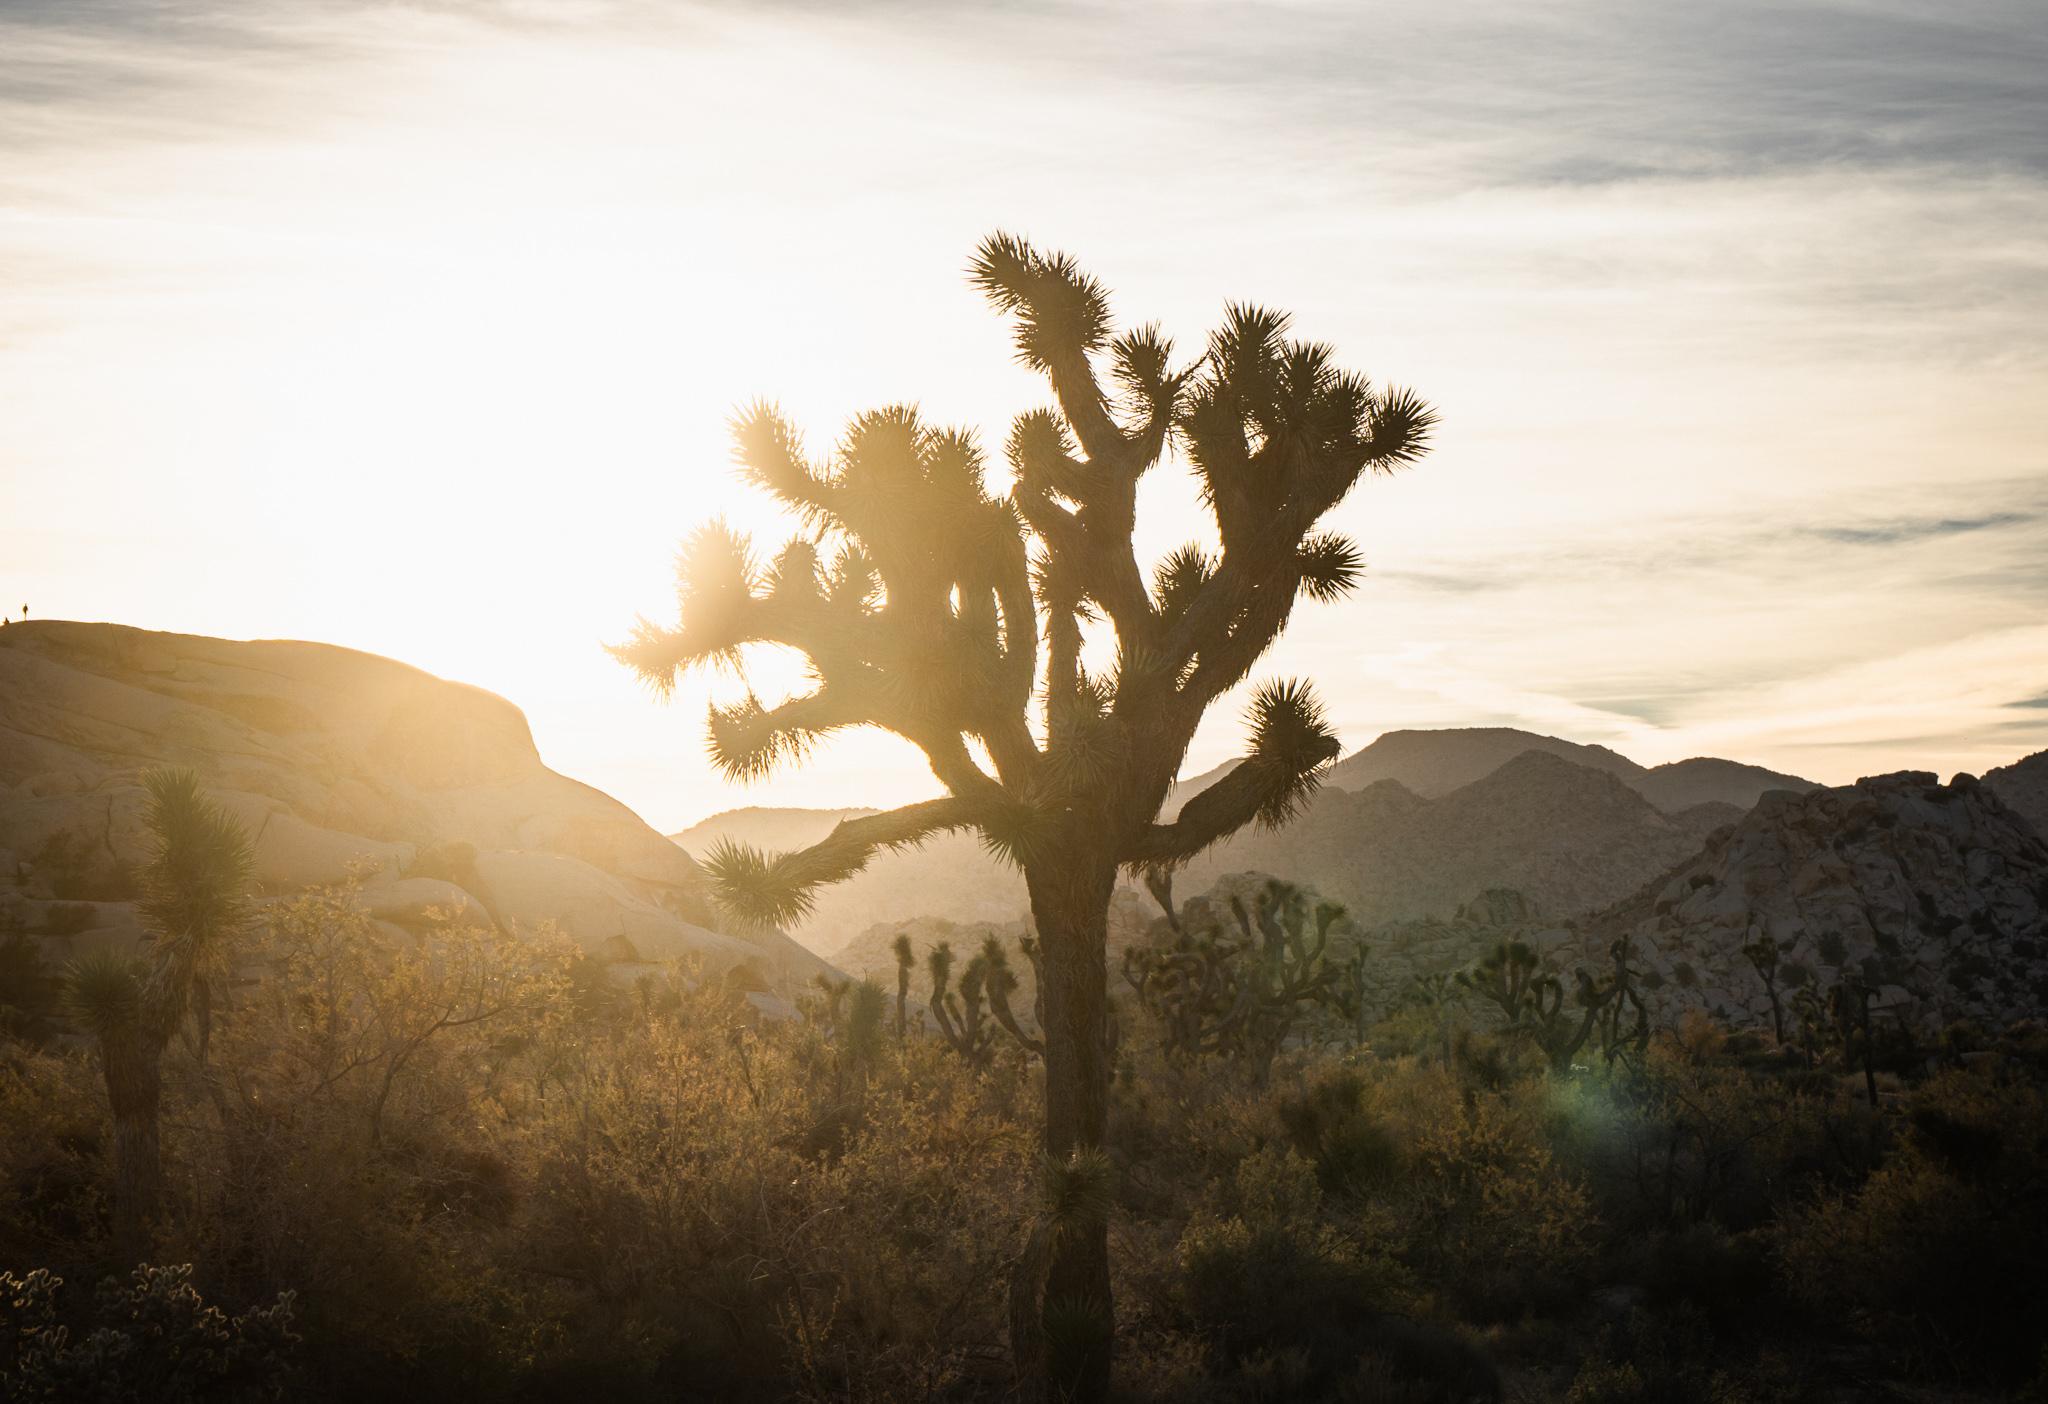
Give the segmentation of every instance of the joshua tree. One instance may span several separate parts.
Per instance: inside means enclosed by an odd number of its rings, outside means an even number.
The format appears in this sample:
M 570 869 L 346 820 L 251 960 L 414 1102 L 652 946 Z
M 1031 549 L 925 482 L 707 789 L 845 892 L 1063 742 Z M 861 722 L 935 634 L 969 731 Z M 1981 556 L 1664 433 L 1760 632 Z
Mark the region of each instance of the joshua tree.
M 1764 985 L 1770 1007 L 1775 1042 L 1782 1046 L 1785 1041 L 1783 1014 L 1777 982 L 1780 948 L 1767 934 L 1760 933 L 1742 946 L 1742 953 L 1757 972 Z
M 986 964 L 979 956 L 970 960 L 961 974 L 956 993 L 952 985 L 952 971 L 955 957 L 949 942 L 940 941 L 926 955 L 931 982 L 930 1013 L 948 1047 L 972 1065 L 982 1066 L 992 1057 L 997 1027 L 988 1019 L 985 996 Z
M 1607 983 L 1595 981 L 1582 970 L 1575 972 L 1578 1021 L 1565 1014 L 1566 992 L 1561 978 L 1543 970 L 1537 953 L 1522 941 L 1504 941 L 1469 969 L 1455 973 L 1457 987 L 1487 999 L 1500 1009 L 1509 1032 L 1533 1042 L 1545 1055 L 1554 1071 L 1565 1071 L 1607 1011 L 1618 1008 L 1617 992 L 1629 989 L 1624 955 L 1616 942 L 1617 969 L 1623 973 Z M 1623 1039 L 1634 1035 L 1617 1033 L 1602 1041 L 1610 1062 Z
M 210 1035 L 214 983 L 226 970 L 229 943 L 249 922 L 251 848 L 241 824 L 203 793 L 192 771 L 158 769 L 144 776 L 148 799 L 145 817 L 155 848 L 143 874 L 142 913 L 152 938 L 145 961 L 135 962 L 104 956 L 73 965 L 66 994 L 71 1014 L 97 1041 L 114 1130 L 116 1236 L 124 1253 L 137 1256 L 147 1247 L 148 1225 L 156 1213 L 162 1186 L 159 1117 L 162 1054 L 190 1012 L 195 1024 L 194 1051 L 204 1068 Z
M 891 947 L 897 966 L 897 985 L 895 1003 L 895 1031 L 899 1044 L 906 1038 L 908 1025 L 908 998 L 911 975 L 915 962 L 911 941 L 907 933 L 898 933 Z
M 1350 1021 L 1362 1020 L 1362 957 L 1342 963 L 1328 959 L 1328 939 L 1344 908 L 1321 902 L 1312 911 L 1302 890 L 1275 880 L 1259 891 L 1251 908 L 1235 895 L 1228 902 L 1235 930 L 1223 926 L 1207 898 L 1191 899 L 1175 914 L 1169 887 L 1163 880 L 1154 890 L 1167 910 L 1163 925 L 1174 939 L 1125 949 L 1122 974 L 1142 1005 L 1158 1022 L 1167 1052 L 1182 1056 L 1221 1052 L 1248 1059 L 1262 1076 L 1285 1043 L 1303 1009 L 1312 1003 L 1328 1006 Z M 1361 1003 L 1347 1002 L 1347 992 L 1355 979 Z
M 1070 260 L 999 233 L 983 243 L 970 266 L 973 283 L 1014 323 L 1018 358 L 1048 379 L 1055 406 L 1020 415 L 1007 438 L 1008 493 L 992 494 L 977 440 L 899 405 L 857 416 L 829 458 L 812 458 L 778 410 L 757 404 L 735 419 L 736 455 L 745 475 L 801 518 L 808 530 L 762 565 L 744 536 L 717 522 L 690 536 L 679 559 L 680 620 L 672 628 L 643 623 L 617 654 L 661 690 L 698 665 L 741 664 L 747 644 L 783 644 L 806 656 L 812 689 L 772 705 L 748 695 L 709 712 L 709 751 L 729 778 L 756 780 L 841 728 L 875 725 L 910 740 L 926 755 L 944 796 L 846 822 L 806 850 L 772 854 L 723 843 L 705 862 L 721 904 L 739 917 L 772 924 L 803 915 L 816 888 L 856 874 L 878 851 L 968 829 L 1022 870 L 1042 947 L 1047 1155 L 1057 1163 L 1103 1143 L 1109 1082 L 1105 948 L 1108 906 L 1119 871 L 1170 870 L 1250 822 L 1281 823 L 1314 788 L 1339 747 L 1310 688 L 1297 680 L 1268 683 L 1251 697 L 1248 756 L 1162 823 L 1160 811 L 1206 709 L 1245 678 L 1304 596 L 1335 600 L 1356 585 L 1363 567 L 1355 545 L 1316 526 L 1365 474 L 1391 472 L 1422 454 L 1434 415 L 1419 399 L 1339 369 L 1329 346 L 1290 340 L 1284 315 L 1234 305 L 1197 360 L 1176 366 L 1170 342 L 1153 326 L 1113 335 L 1106 289 Z M 1037 1315 L 1092 1313 L 1106 1328 L 1053 1389 L 1071 1397 L 1099 1398 L 1108 1386 L 1109 1282 L 1106 1227 L 1090 1220 L 1057 1240 Z M 1160 562 L 1149 585 L 1133 546 L 1138 484 L 1175 446 L 1213 518 L 1220 550 L 1189 544 Z

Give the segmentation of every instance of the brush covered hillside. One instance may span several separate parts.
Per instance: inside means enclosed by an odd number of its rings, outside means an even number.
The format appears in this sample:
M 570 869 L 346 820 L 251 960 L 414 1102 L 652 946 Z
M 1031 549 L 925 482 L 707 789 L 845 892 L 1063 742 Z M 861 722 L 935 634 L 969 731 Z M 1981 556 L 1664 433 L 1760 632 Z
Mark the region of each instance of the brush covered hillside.
M 448 914 L 507 931 L 533 932 L 552 922 L 593 957 L 632 969 L 692 955 L 717 970 L 746 964 L 762 982 L 811 975 L 820 963 L 784 936 L 741 937 L 721 930 L 693 861 L 616 800 L 543 766 L 521 711 L 504 699 L 383 658 L 322 644 L 287 641 L 237 642 L 98 624 L 39 621 L 0 629 L 0 897 L 57 961 L 138 940 L 133 873 L 148 857 L 141 775 L 154 765 L 188 767 L 252 836 L 257 884 L 274 898 L 363 873 L 362 901 L 380 922 L 416 930 Z
M 1813 782 L 1713 757 L 1645 768 L 1610 750 L 1503 727 L 1391 732 L 1334 766 L 1323 788 L 1289 827 L 1275 833 L 1242 833 L 1191 864 L 1187 890 L 1200 891 L 1225 874 L 1248 870 L 1285 874 L 1349 905 L 1363 923 L 1450 915 L 1488 887 L 1517 888 L 1555 917 L 1612 903 L 1698 849 L 1700 841 L 1773 789 L 1811 791 Z M 909 851 L 880 855 L 859 877 L 817 893 L 817 908 L 792 932 L 828 956 L 876 924 L 926 918 L 969 924 L 1017 922 L 1028 905 L 1020 877 L 984 852 L 972 835 L 950 835 Z M 824 836 L 839 819 L 867 812 L 752 808 L 728 811 L 672 837 L 698 858 L 723 837 L 769 849 L 799 847 Z M 1177 785 L 1165 811 L 1221 773 L 1220 769 Z

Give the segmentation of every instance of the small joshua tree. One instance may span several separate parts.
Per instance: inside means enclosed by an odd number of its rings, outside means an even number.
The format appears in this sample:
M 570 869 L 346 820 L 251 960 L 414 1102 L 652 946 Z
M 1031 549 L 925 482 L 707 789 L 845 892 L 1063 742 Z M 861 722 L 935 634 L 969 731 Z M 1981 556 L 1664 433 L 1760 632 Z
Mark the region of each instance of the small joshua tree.
M 876 852 L 967 829 L 1022 870 L 1041 947 L 1047 1157 L 1058 1164 L 1104 1141 L 1110 1067 L 1105 950 L 1109 904 L 1119 872 L 1174 868 L 1247 824 L 1287 819 L 1338 754 L 1338 743 L 1306 683 L 1272 682 L 1252 694 L 1247 757 L 1162 822 L 1160 812 L 1206 710 L 1242 681 L 1285 626 L 1298 599 L 1336 600 L 1358 584 L 1363 562 L 1351 542 L 1317 526 L 1363 477 L 1408 465 L 1423 452 L 1434 415 L 1418 398 L 1340 369 L 1329 346 L 1289 339 L 1284 315 L 1236 304 L 1195 362 L 1180 364 L 1156 327 L 1114 333 L 1106 290 L 1069 258 L 996 234 L 975 253 L 971 280 L 1015 326 L 1018 358 L 1047 379 L 1054 405 L 1019 416 L 1007 438 L 1008 491 L 992 492 L 978 441 L 899 405 L 856 417 L 829 458 L 813 458 L 783 415 L 764 404 L 741 413 L 733 430 L 745 474 L 803 520 L 806 530 L 763 565 L 746 538 L 718 523 L 691 536 L 679 561 L 680 619 L 672 628 L 643 623 L 617 654 L 661 690 L 697 666 L 743 663 L 748 644 L 781 643 L 805 655 L 814 687 L 778 703 L 748 695 L 709 714 L 710 754 L 731 779 L 758 780 L 842 728 L 880 726 L 921 748 L 944 795 L 844 823 L 808 849 L 772 855 L 727 842 L 704 863 L 722 905 L 741 919 L 777 924 L 804 914 L 817 888 L 858 873 Z M 1108 1391 L 1110 1295 L 1106 1226 L 1091 1220 L 1059 1238 L 1043 1280 L 1040 1317 L 1091 1313 L 1102 1346 L 1069 1357 L 1073 1373 L 1040 1383 L 1070 1398 L 1099 1399 Z M 1160 561 L 1149 582 L 1133 546 L 1139 482 L 1177 447 L 1214 522 L 1220 551 L 1192 543 Z
M 164 1051 L 190 1015 L 194 1026 L 194 1050 L 203 1070 L 208 1056 L 214 987 L 227 968 L 229 946 L 250 921 L 251 842 L 239 822 L 203 793 L 193 771 L 158 769 L 143 776 L 148 799 L 144 818 L 155 846 L 143 873 L 142 914 L 151 937 L 147 957 L 137 963 L 103 955 L 73 965 L 64 995 L 69 1014 L 96 1042 L 114 1130 L 116 1240 L 125 1256 L 141 1257 L 162 1193 L 160 1126 L 161 1064 Z
M 1566 994 L 1562 979 L 1544 970 L 1534 950 L 1521 941 L 1503 941 L 1473 966 L 1455 975 L 1456 986 L 1490 1001 L 1501 1011 L 1509 1033 L 1537 1045 L 1555 1071 L 1567 1070 L 1614 999 L 1617 986 L 1596 981 L 1582 971 L 1576 972 L 1576 1002 L 1579 1012 L 1576 1021 L 1565 1013 Z
M 1581 989 L 1580 1005 L 1593 1010 L 1603 1058 L 1610 1065 L 1626 1055 L 1639 1056 L 1648 1045 L 1650 1032 L 1647 1008 L 1636 986 L 1636 974 L 1630 964 L 1632 941 L 1624 935 L 1609 946 L 1614 970 L 1603 984 L 1597 984 L 1582 971 L 1578 973 Z
M 1756 971 L 1764 985 L 1770 1008 L 1775 1042 L 1782 1046 L 1785 1041 L 1784 1019 L 1777 982 L 1780 948 L 1768 935 L 1760 933 L 1742 946 L 1742 953 Z
M 898 933 L 891 947 L 897 965 L 897 984 L 895 1002 L 895 1032 L 899 1043 L 906 1038 L 908 1027 L 908 1000 L 911 975 L 915 965 L 915 958 L 908 933 Z
M 1170 885 L 1162 880 L 1153 887 L 1166 910 L 1165 925 L 1173 940 L 1126 948 L 1122 974 L 1141 1005 L 1157 1021 L 1167 1053 L 1182 1057 L 1221 1052 L 1249 1060 L 1262 1075 L 1291 1034 L 1302 1011 L 1312 1004 L 1326 1005 L 1355 1020 L 1360 1009 L 1345 1003 L 1345 981 L 1362 966 L 1328 960 L 1328 939 L 1343 907 L 1325 902 L 1311 910 L 1304 892 L 1278 881 L 1268 883 L 1249 908 L 1238 896 L 1229 899 L 1230 925 L 1223 924 L 1207 899 L 1190 899 L 1177 914 L 1172 910 Z

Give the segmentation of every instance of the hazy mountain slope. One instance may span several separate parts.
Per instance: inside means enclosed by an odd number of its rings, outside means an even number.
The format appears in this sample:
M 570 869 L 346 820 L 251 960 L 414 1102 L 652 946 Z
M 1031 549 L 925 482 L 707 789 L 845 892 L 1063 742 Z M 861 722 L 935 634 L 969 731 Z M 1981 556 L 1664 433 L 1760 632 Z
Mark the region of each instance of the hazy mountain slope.
M 1614 775 L 1541 751 L 1528 751 L 1476 782 L 1429 801 L 1388 779 L 1357 793 L 1332 788 L 1317 795 L 1293 823 L 1277 831 L 1242 833 L 1194 861 L 1185 880 L 1197 890 L 1225 873 L 1252 868 L 1308 883 L 1350 906 L 1357 921 L 1368 924 L 1449 913 L 1487 888 L 1516 888 L 1550 916 L 1609 904 L 1692 852 L 1727 816 L 1718 806 L 1665 816 Z
M 1700 804 L 1713 803 L 1748 809 L 1766 792 L 1781 789 L 1804 793 L 1818 788 L 1815 782 L 1752 765 L 1711 757 L 1697 757 L 1653 767 L 1625 780 L 1660 809 L 1674 813 Z
M 1608 902 L 1690 852 L 1688 843 L 1739 817 L 1760 794 L 1774 788 L 1811 789 L 1811 782 L 1735 762 L 1703 757 L 1647 769 L 1610 750 L 1508 728 L 1393 731 L 1338 764 L 1305 815 L 1280 835 L 1241 835 L 1196 864 L 1204 880 L 1242 868 L 1281 873 L 1365 903 L 1366 920 L 1443 914 L 1487 886 L 1523 886 L 1552 913 Z M 882 856 L 864 874 L 819 894 L 817 911 L 794 930 L 798 937 L 826 954 L 874 923 L 926 916 L 961 923 L 1013 921 L 1026 909 L 1022 880 L 983 853 L 972 837 L 956 834 L 911 852 Z M 674 837 L 699 857 L 721 836 L 772 849 L 797 848 L 824 836 L 846 811 L 748 808 L 720 814 Z M 1523 805 L 1541 807 L 1540 791 L 1555 784 L 1564 811 L 1508 831 L 1513 815 L 1479 813 L 1465 800 L 1424 823 L 1421 813 L 1532 752 L 1560 763 L 1513 787 Z M 1626 813 L 1623 818 L 1591 803 L 1592 789 L 1566 795 L 1573 770 L 1610 779 L 1597 792 Z M 1165 815 L 1228 769 L 1232 762 L 1177 784 L 1162 810 Z M 1609 830 L 1618 824 L 1630 837 L 1616 845 Z M 1631 789 L 1647 802 L 1626 804 Z
M 834 810 L 775 807 L 746 807 L 720 813 L 668 837 L 696 859 L 702 859 L 719 840 L 730 840 L 770 851 L 785 851 L 810 845 L 824 838 L 840 820 L 876 813 L 873 809 L 858 808 Z
M 2002 802 L 2027 819 L 2039 835 L 2048 840 L 2048 749 L 2033 754 L 2009 765 L 1988 771 L 1982 778 L 1998 795 Z
M 1760 978 L 1740 953 L 1745 941 L 1765 934 L 1780 945 L 1786 998 L 1804 981 L 1831 988 L 1847 973 L 1872 986 L 1886 1015 L 1931 1032 L 1963 1017 L 1998 1024 L 2048 1010 L 2048 844 L 1989 787 L 1965 776 L 1946 786 L 1926 772 L 1899 772 L 1805 794 L 1771 793 L 1738 823 L 1714 835 L 1701 852 L 1583 924 L 1556 954 L 1600 963 L 1616 936 L 1631 936 L 1638 964 L 1654 978 L 1662 1022 L 1671 1023 L 1689 1006 L 1755 1025 L 1767 1024 L 1770 1003 Z
M 1605 746 L 1583 745 L 1511 727 L 1392 731 L 1333 766 L 1325 784 L 1355 790 L 1384 779 L 1395 779 L 1419 795 L 1434 798 L 1482 778 L 1527 750 L 1542 751 L 1618 777 L 1660 809 L 1673 812 L 1710 802 L 1750 807 L 1763 792 L 1781 788 L 1804 792 L 1815 787 L 1813 782 L 1760 767 L 1713 757 L 1699 757 L 1647 768 Z
M 1340 789 L 1361 790 L 1382 780 L 1395 780 L 1418 795 L 1432 799 L 1482 779 L 1525 752 L 1534 750 L 1558 756 L 1584 767 L 1629 778 L 1643 774 L 1645 768 L 1605 747 L 1584 745 L 1512 728 L 1458 728 L 1391 731 L 1333 766 L 1324 783 Z
M 585 947 L 617 962 L 699 955 L 715 968 L 745 961 L 807 975 L 817 961 L 780 935 L 749 939 L 721 932 L 694 862 L 617 801 L 542 765 L 522 713 L 504 699 L 374 655 L 303 641 L 236 642 L 97 624 L 39 621 L 0 629 L 0 868 L 30 923 L 44 925 L 57 899 L 97 903 L 58 954 L 133 937 L 129 873 L 148 856 L 140 775 L 154 764 L 189 766 L 252 833 L 257 880 L 273 894 L 340 880 L 353 862 L 369 865 L 368 901 L 382 919 L 416 924 L 428 906 L 458 907 L 522 930 L 553 920 Z

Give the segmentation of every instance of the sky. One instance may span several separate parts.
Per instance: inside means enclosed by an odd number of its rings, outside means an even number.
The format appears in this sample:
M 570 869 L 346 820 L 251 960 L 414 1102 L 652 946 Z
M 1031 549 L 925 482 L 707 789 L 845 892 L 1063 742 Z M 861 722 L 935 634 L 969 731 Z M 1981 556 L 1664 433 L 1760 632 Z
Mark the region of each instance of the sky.
M 819 447 L 856 411 L 906 400 L 999 446 L 1010 417 L 1047 400 L 963 275 L 976 241 L 999 228 L 1072 253 L 1111 288 L 1125 325 L 1158 320 L 1190 355 L 1232 299 L 1277 306 L 1359 372 L 1420 391 L 1443 416 L 1433 452 L 1402 476 L 1365 482 L 1335 515 L 1370 563 L 1364 586 L 1342 605 L 1307 605 L 1255 675 L 1315 678 L 1348 750 L 1392 728 L 1508 724 L 1614 747 L 1647 764 L 1716 753 L 1836 783 L 1891 769 L 1981 770 L 2048 746 L 2048 25 L 2036 0 L 1986 4 L 840 3 L 203 4 L 9 0 L 0 5 L 0 600 L 49 616 L 234 637 L 309 637 L 390 655 L 519 703 L 548 764 L 617 795 L 665 830 L 739 804 L 890 805 L 937 792 L 917 753 L 885 736 L 845 736 L 764 786 L 728 787 L 703 756 L 703 708 L 733 684 L 694 680 L 663 705 L 602 651 L 642 615 L 671 616 L 673 552 L 692 526 L 722 513 L 774 546 L 785 527 L 733 477 L 726 418 L 756 396 L 777 400 Z M 1204 531 L 1187 475 L 1173 463 L 1145 480 L 1139 545 L 1154 557 Z M 1197 737 L 1190 773 L 1238 753 L 1242 699 L 1226 700 Z

